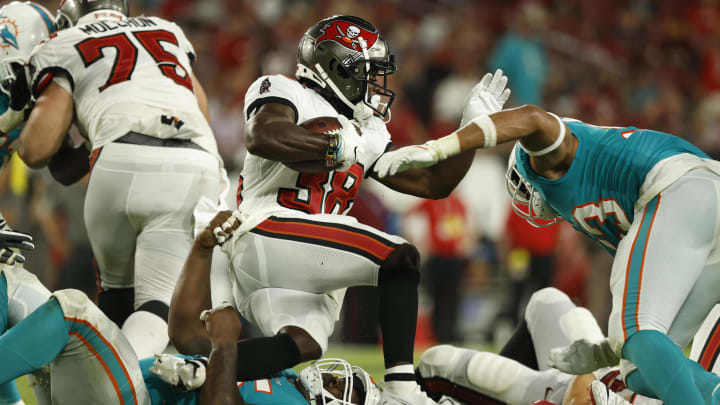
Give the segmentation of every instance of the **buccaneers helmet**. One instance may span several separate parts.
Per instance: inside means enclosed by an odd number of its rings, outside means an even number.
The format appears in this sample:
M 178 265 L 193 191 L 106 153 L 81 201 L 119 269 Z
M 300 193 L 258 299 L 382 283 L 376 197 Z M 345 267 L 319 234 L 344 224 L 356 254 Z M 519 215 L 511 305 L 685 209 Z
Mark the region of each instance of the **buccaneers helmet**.
M 381 391 L 366 371 L 359 367 L 350 365 L 346 360 L 329 358 L 316 361 L 300 371 L 300 380 L 310 397 L 310 404 L 315 405 L 355 405 L 352 401 L 353 387 L 356 387 L 360 397 L 359 405 L 378 405 Z M 330 393 L 328 385 L 333 384 L 331 381 L 337 382 L 343 391 L 341 398 Z
M 58 9 L 58 14 L 56 19 L 56 23 L 59 29 L 65 29 L 75 26 L 80 18 L 94 11 L 103 10 L 112 10 L 120 13 L 125 16 L 129 15 L 127 0 L 62 0 Z
M 365 119 L 374 114 L 387 118 L 395 93 L 386 87 L 388 75 L 396 71 L 394 56 L 390 52 L 388 45 L 375 26 L 360 18 L 351 16 L 334 16 L 317 22 L 307 30 L 300 41 L 298 49 L 296 76 L 299 80 L 306 82 L 346 115 L 359 119 Z M 382 78 L 382 83 L 377 80 Z

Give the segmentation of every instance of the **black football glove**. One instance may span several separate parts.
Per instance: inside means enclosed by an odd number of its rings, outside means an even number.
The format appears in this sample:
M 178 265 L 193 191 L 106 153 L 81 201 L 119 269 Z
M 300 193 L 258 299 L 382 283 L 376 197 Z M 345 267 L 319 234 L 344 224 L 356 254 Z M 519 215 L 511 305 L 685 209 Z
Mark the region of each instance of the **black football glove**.
M 32 236 L 28 234 L 11 230 L 7 225 L 6 221 L 4 219 L 0 221 L 0 263 L 4 263 L 10 265 L 17 263 L 25 263 L 25 256 L 21 253 L 34 250 L 35 247 Z

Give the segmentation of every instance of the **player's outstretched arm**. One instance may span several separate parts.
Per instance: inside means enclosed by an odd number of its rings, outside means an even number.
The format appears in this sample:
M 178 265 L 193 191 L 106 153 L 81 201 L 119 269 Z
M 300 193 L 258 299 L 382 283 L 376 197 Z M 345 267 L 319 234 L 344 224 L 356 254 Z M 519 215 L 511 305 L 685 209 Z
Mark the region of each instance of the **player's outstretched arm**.
M 207 333 L 212 341 L 212 351 L 210 355 L 205 383 L 198 393 L 198 405 L 242 405 L 246 403 L 240 394 L 236 385 L 237 341 L 240 337 L 242 326 L 236 310 L 231 306 L 206 312 L 204 318 Z
M 221 211 L 196 238 L 184 266 L 181 274 L 175 287 L 171 301 L 168 322 L 170 340 L 179 352 L 188 355 L 209 355 L 212 345 L 204 324 L 200 319 L 200 313 L 211 308 L 210 273 L 212 258 L 212 254 L 214 247 L 225 242 L 226 236 L 221 237 L 216 234 L 215 229 L 224 227 L 227 222 L 231 230 L 236 229 L 240 224 L 237 216 L 231 211 Z
M 550 178 L 558 177 L 566 171 L 572 161 L 577 143 L 576 137 L 566 135 L 571 133 L 566 125 L 557 117 L 534 105 L 527 105 L 516 108 L 501 111 L 488 115 L 481 115 L 474 118 L 461 128 L 451 134 L 437 140 L 428 142 L 422 145 L 416 145 L 403 148 L 385 154 L 378 160 L 375 169 L 379 177 L 391 176 L 395 174 L 412 168 L 427 167 L 434 165 L 438 162 L 466 152 L 480 148 L 490 148 L 498 144 L 519 140 L 524 149 L 529 152 L 533 169 L 540 175 Z
M 439 199 L 448 197 L 465 175 L 472 164 L 475 151 L 467 151 L 431 166 L 423 168 L 414 168 L 381 178 L 376 170 L 371 173 L 372 177 L 393 190 L 422 198 Z
M 25 125 L 18 142 L 18 154 L 25 163 L 32 168 L 41 168 L 47 166 L 51 158 L 61 147 L 64 139 L 72 123 L 74 115 L 74 104 L 72 95 L 52 81 L 39 97 Z
M 462 179 L 472 163 L 474 152 L 470 149 L 446 156 L 442 159 L 437 159 L 432 152 L 434 147 L 441 142 L 431 141 L 425 144 L 404 148 L 384 154 L 376 162 L 373 176 L 387 186 L 397 191 L 421 197 L 437 199 L 447 197 Z M 491 114 L 501 110 L 511 94 L 511 90 L 506 87 L 508 80 L 502 70 L 498 69 L 493 73 L 487 73 L 471 91 L 465 101 L 460 126 L 463 127 L 475 117 Z M 403 167 L 404 171 L 392 169 L 394 163 L 407 161 Z M 393 170 L 390 176 L 387 175 L 389 170 Z

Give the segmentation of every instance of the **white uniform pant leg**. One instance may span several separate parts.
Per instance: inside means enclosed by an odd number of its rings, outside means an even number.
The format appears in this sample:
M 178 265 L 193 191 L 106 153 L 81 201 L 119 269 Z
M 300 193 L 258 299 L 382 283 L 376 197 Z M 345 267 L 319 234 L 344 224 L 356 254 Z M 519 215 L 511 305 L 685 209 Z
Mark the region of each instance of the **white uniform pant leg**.
M 136 287 L 135 308 L 152 299 L 169 303 L 173 288 L 191 245 L 194 221 L 193 211 L 202 197 L 217 200 L 220 191 L 218 162 L 211 154 L 195 149 L 172 147 L 155 147 L 113 143 L 104 146 L 93 169 L 86 199 L 86 223 L 104 287 L 114 288 Z
M 612 270 L 610 284 L 613 301 L 609 327 L 609 340 L 616 353 L 621 354 L 623 344 L 631 335 L 640 330 L 656 330 L 666 334 L 681 346 L 686 345 L 712 307 L 720 298 L 720 288 L 713 274 L 715 266 L 708 263 L 708 258 L 716 248 L 720 197 L 720 177 L 712 173 L 703 171 L 694 171 L 686 174 L 636 212 L 633 224 L 618 246 Z
M 539 370 L 546 370 L 550 352 L 553 348 L 569 346 L 572 342 L 561 326 L 560 319 L 569 311 L 577 307 L 567 295 L 556 288 L 548 287 L 535 292 L 531 297 L 525 310 L 525 318 L 535 351 Z
M 82 292 L 75 290 L 60 290 L 53 295 L 59 302 L 70 330 L 68 344 L 50 365 L 53 404 L 95 405 L 100 404 L 150 404 L 149 397 L 135 353 L 117 326 L 104 315 Z
M 132 172 L 106 169 L 103 164 L 103 150 L 93 168 L 90 177 L 84 205 L 84 218 L 88 235 L 97 265 L 100 281 L 100 286 L 104 289 L 127 288 L 133 287 L 134 281 L 134 269 L 135 247 L 138 229 L 129 219 L 127 213 L 127 191 L 132 184 L 133 176 Z
M 341 306 L 345 287 L 359 285 L 377 285 L 379 268 L 384 260 L 397 246 L 407 243 L 403 238 L 393 236 L 357 222 L 354 218 L 335 215 L 298 215 L 290 217 L 270 217 L 225 248 L 231 259 L 235 300 L 241 313 L 259 327 L 265 335 L 275 334 L 282 326 L 293 325 L 307 330 L 324 350 Z

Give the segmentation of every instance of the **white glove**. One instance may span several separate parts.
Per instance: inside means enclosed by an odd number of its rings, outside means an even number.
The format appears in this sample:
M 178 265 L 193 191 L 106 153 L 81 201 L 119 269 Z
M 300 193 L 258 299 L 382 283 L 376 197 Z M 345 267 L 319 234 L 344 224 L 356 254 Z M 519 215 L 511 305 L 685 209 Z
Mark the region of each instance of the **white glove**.
M 206 378 L 206 366 L 200 360 L 190 360 L 169 354 L 156 354 L 154 363 L 150 370 L 153 374 L 158 375 L 162 380 L 177 388 L 189 391 L 194 390 L 202 386 Z
M 338 134 L 339 144 L 338 161 L 342 165 L 335 170 L 342 171 L 348 170 L 351 166 L 359 161 L 363 150 L 363 140 L 354 124 L 344 116 L 340 115 L 338 119 L 342 127 Z
M 598 369 L 617 365 L 620 359 L 615 353 L 606 339 L 596 342 L 592 342 L 586 339 L 581 339 L 573 342 L 570 346 L 552 349 L 549 356 L 548 365 L 563 372 L 575 375 L 581 375 L 590 373 Z
M 608 387 L 599 380 L 593 380 L 590 386 L 590 395 L 591 403 L 595 405 L 631 405 L 631 403 L 627 401 L 619 395 L 612 391 L 608 389 Z
M 408 146 L 383 154 L 375 163 L 374 170 L 381 179 L 387 176 L 392 176 L 400 172 L 413 168 L 419 168 L 431 166 L 438 162 L 440 158 L 437 151 L 433 147 L 433 140 L 424 144 Z
M 505 89 L 508 79 L 499 68 L 494 74 L 487 73 L 476 86 L 472 89 L 465 102 L 460 127 L 465 126 L 469 121 L 478 116 L 483 115 L 488 115 L 500 111 L 510 95 L 511 89 Z

